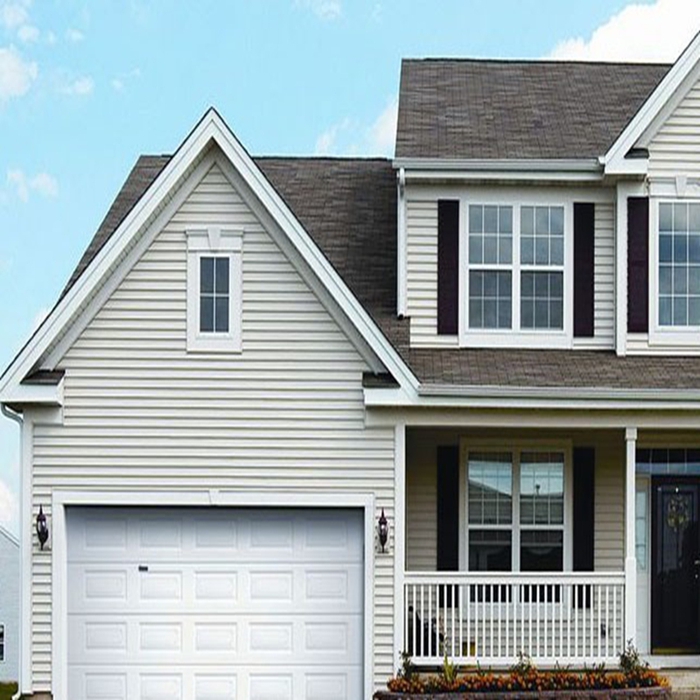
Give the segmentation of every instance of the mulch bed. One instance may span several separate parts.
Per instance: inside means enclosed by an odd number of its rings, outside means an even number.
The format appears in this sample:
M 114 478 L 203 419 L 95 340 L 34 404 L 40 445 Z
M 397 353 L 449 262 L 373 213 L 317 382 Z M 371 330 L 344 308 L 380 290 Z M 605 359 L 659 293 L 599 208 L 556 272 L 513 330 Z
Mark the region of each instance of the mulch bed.
M 426 694 L 412 694 L 394 693 L 387 691 L 377 691 L 374 695 L 374 700 L 626 700 L 636 698 L 642 698 L 646 700 L 669 700 L 672 696 L 670 687 L 655 687 L 653 688 L 635 688 L 623 689 L 548 691 L 535 692 L 529 691 L 495 692 L 481 692 Z

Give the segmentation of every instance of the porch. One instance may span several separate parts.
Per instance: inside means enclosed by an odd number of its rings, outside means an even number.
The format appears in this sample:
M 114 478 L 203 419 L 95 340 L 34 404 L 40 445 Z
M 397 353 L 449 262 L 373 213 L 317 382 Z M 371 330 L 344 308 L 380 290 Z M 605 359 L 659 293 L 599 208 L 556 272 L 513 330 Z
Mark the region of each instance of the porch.
M 665 603 L 668 620 L 652 632 L 652 482 L 659 478 L 659 469 L 650 464 L 652 448 L 669 449 L 700 442 L 692 433 L 639 432 L 634 428 L 545 430 L 408 427 L 404 434 L 405 473 L 398 480 L 404 497 L 397 500 L 397 528 L 403 521 L 405 538 L 397 537 L 397 552 L 404 565 L 397 582 L 395 648 L 408 652 L 417 666 L 438 666 L 446 656 L 460 666 L 504 667 L 515 663 L 525 653 L 539 666 L 616 665 L 629 640 L 644 654 L 678 653 L 700 656 L 700 622 L 685 644 L 670 648 L 664 641 L 675 616 L 689 616 L 670 601 L 655 600 L 656 608 Z M 673 564 L 686 582 L 675 593 L 686 595 L 698 586 L 687 544 L 684 555 Z M 677 474 L 680 481 L 700 477 L 700 458 L 696 464 L 663 464 L 664 474 Z M 675 533 L 682 539 L 699 536 L 696 528 Z M 688 505 L 696 523 L 698 503 Z M 689 612 L 697 618 L 697 594 Z M 700 550 L 695 542 L 692 556 L 696 558 Z

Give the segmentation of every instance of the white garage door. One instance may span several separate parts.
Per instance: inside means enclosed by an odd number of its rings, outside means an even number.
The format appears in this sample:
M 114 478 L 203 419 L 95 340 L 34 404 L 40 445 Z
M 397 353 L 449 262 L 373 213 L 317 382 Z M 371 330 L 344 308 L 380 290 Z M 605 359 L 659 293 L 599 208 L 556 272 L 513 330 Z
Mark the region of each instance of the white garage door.
M 290 509 L 174 509 L 76 508 L 67 510 L 68 548 L 68 697 L 72 700 L 357 700 L 362 697 L 363 617 L 363 523 L 361 511 Z

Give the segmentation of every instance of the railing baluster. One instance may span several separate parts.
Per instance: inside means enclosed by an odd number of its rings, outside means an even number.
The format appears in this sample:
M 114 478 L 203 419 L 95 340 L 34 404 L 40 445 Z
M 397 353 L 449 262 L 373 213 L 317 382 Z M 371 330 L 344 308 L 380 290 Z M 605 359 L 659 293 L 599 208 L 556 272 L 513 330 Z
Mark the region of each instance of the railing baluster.
M 417 646 L 416 642 L 417 622 L 417 609 L 416 588 L 415 583 L 412 587 L 412 593 L 413 615 L 413 623 L 412 627 L 413 639 L 412 648 L 414 656 L 418 656 Z
M 463 629 L 464 624 L 463 611 L 463 588 L 464 588 L 462 584 L 458 584 L 457 589 L 459 597 L 459 656 L 462 657 L 464 656 Z
M 580 606 L 579 603 L 579 598 L 580 586 L 576 585 L 574 588 L 574 656 L 578 659 L 578 644 L 579 640 L 578 635 L 578 622 Z
M 467 639 L 467 655 L 471 657 L 471 602 L 472 584 L 466 584 L 466 601 L 467 613 L 466 617 L 467 621 L 467 631 L 466 635 Z

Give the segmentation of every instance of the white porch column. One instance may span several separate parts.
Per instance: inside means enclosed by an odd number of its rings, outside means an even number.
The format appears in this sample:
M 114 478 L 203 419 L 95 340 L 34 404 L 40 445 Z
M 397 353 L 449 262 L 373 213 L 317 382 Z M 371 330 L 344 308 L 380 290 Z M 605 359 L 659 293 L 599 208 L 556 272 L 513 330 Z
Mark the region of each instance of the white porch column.
M 625 493 L 625 637 L 624 641 L 625 645 L 630 641 L 636 645 L 636 626 L 637 622 L 636 609 L 636 598 L 637 594 L 636 575 L 635 531 L 636 455 L 637 428 L 628 427 L 625 432 L 626 448 Z
M 406 520 L 405 515 L 406 451 L 406 435 L 405 424 L 400 423 L 395 426 L 395 440 L 394 521 L 392 529 L 394 564 L 394 658 L 395 668 L 399 667 L 401 663 L 400 655 L 404 648 L 403 630 L 404 608 L 405 537 Z

